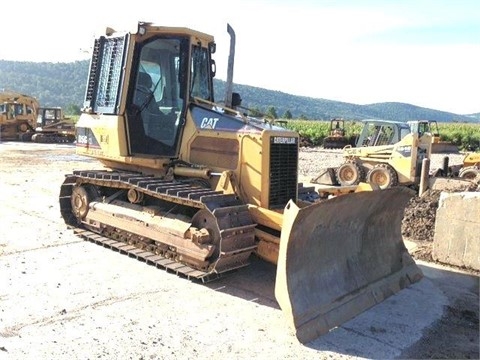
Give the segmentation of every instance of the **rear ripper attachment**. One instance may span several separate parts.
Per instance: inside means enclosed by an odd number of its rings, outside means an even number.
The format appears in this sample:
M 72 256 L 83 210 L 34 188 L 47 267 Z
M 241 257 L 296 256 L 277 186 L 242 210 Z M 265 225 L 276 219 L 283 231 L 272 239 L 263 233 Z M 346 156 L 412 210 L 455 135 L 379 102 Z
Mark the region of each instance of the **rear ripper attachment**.
M 121 173 L 106 171 L 79 171 L 67 176 L 61 188 L 60 199 L 61 213 L 68 226 L 74 229 L 76 234 L 88 240 L 110 248 L 192 279 L 199 279 L 205 282 L 213 279 L 223 273 L 246 266 L 250 255 L 256 248 L 254 234 L 255 225 L 252 220 L 247 206 L 241 203 L 236 196 L 223 194 L 203 187 L 190 181 L 168 181 L 150 176 L 144 176 L 134 173 Z

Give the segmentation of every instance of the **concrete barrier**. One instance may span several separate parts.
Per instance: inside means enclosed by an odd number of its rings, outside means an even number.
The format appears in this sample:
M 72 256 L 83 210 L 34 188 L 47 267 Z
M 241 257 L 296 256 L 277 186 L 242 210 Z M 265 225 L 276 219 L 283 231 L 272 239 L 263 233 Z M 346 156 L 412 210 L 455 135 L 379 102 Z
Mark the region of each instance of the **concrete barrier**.
M 442 192 L 440 198 L 436 215 L 435 230 L 432 257 L 437 261 L 448 264 L 480 270 L 480 192 L 468 192 L 450 193 Z

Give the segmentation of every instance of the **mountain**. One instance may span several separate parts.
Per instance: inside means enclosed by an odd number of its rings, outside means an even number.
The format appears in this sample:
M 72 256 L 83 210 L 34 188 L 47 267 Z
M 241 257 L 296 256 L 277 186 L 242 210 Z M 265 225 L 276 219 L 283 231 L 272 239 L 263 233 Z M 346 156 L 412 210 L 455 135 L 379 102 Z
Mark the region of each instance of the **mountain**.
M 80 61 L 69 63 L 53 63 L 17 62 L 0 60 L 0 89 L 10 90 L 30 95 L 36 97 L 42 106 L 60 106 L 66 109 L 68 105 L 74 104 L 79 107 L 83 104 L 83 100 L 85 93 L 85 87 L 88 71 L 89 61 Z
M 456 114 L 432 109 L 424 108 L 409 104 L 392 102 L 363 105 L 309 97 L 292 95 L 278 91 L 265 89 L 246 85 L 234 84 L 234 91 L 240 93 L 243 100 L 241 106 L 265 112 L 270 108 L 274 108 L 279 117 L 283 116 L 287 111 L 291 113 L 293 118 L 302 118 L 318 120 L 328 120 L 335 117 L 356 120 L 370 118 L 404 121 L 411 119 L 422 119 L 435 120 L 439 122 L 480 122 L 480 113 L 467 115 Z M 60 106 L 66 109 L 72 106 L 82 107 L 89 64 L 88 60 L 65 63 L 50 63 L 20 62 L 0 60 L 0 89 L 16 91 L 34 96 L 45 106 Z M 223 101 L 225 93 L 225 81 L 215 79 L 215 98 Z

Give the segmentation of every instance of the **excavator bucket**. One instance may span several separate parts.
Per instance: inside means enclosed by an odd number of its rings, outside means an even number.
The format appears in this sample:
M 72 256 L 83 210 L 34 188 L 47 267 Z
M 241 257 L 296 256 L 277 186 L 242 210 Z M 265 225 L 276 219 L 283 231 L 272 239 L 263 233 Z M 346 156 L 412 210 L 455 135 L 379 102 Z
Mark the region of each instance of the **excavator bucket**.
M 275 296 L 280 306 L 294 326 L 298 340 L 303 343 L 311 341 L 422 278 L 423 274 L 409 254 L 403 242 L 401 234 L 401 224 L 405 207 L 414 192 L 406 187 L 396 187 L 390 189 L 375 191 L 369 191 L 339 196 L 321 203 L 301 208 L 290 202 L 285 209 L 279 252 L 275 290 Z

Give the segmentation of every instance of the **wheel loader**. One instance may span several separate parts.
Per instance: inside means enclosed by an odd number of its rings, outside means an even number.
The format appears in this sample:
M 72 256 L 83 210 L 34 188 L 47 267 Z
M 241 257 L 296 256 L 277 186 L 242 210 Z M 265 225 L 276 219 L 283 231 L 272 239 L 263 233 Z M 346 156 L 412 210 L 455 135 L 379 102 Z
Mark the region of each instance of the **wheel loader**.
M 82 238 L 139 259 L 192 281 L 207 282 L 247 266 L 252 255 L 276 264 L 275 296 L 301 343 L 311 341 L 402 289 L 421 279 L 422 273 L 410 256 L 403 243 L 400 230 L 404 207 L 413 195 L 409 189 L 399 188 L 345 195 L 322 201 L 304 185 L 298 183 L 299 135 L 270 121 L 247 116 L 236 108 L 240 106 L 240 96 L 232 91 L 235 32 L 227 25 L 231 41 L 225 100 L 215 102 L 213 87 L 215 42 L 212 36 L 188 28 L 160 26 L 140 21 L 133 32 L 117 32 L 110 28 L 94 40 L 83 110 L 77 123 L 76 153 L 100 160 L 104 167 L 95 171 L 78 169 L 66 175 L 59 194 L 61 214 L 67 226 Z
M 389 121 L 367 121 L 357 144 L 364 144 L 368 146 L 345 147 L 343 151 L 344 163 L 335 169 L 336 182 L 343 186 L 357 185 L 362 182 L 373 184 L 381 189 L 385 189 L 399 185 L 414 186 L 419 185 L 423 159 L 431 157 L 431 133 L 410 132 L 408 124 Z M 374 132 L 369 131 L 371 123 L 375 124 L 372 128 Z

